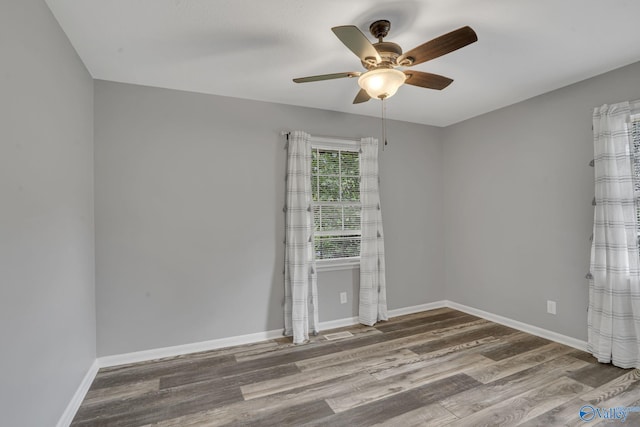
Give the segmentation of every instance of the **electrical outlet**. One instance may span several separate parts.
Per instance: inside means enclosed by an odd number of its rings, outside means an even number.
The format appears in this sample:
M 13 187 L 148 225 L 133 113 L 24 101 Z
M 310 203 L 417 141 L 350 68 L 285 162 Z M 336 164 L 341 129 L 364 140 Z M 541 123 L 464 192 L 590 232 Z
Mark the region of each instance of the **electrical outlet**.
M 551 314 L 556 315 L 556 302 L 554 301 L 548 300 L 547 303 L 547 313 Z
M 340 295 L 340 303 L 342 304 L 346 304 L 347 302 L 347 293 L 345 292 L 341 292 Z

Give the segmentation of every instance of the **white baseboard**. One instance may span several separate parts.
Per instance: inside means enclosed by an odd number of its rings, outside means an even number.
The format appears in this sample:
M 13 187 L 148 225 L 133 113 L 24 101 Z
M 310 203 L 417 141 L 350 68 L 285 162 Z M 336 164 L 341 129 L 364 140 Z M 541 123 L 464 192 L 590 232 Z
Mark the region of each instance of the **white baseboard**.
M 435 309 L 439 308 L 446 307 L 446 300 L 429 303 L 397 309 L 389 310 L 388 313 L 389 318 Z M 319 329 L 322 331 L 355 325 L 359 323 L 358 317 L 351 317 L 323 322 L 319 322 Z
M 443 300 L 414 306 L 406 307 L 398 309 L 389 310 L 388 314 L 390 318 L 419 312 L 431 310 L 439 308 L 447 307 L 447 301 Z
M 445 301 L 445 305 L 448 307 L 498 323 L 518 330 L 556 342 L 584 351 L 587 349 L 587 342 L 525 323 L 467 306 L 450 301 Z
M 94 361 L 88 370 L 62 415 L 56 425 L 56 427 L 68 427 L 71 423 L 87 393 L 92 383 L 95 378 L 99 368 L 97 359 Z
M 213 350 L 233 346 L 247 344 L 282 337 L 282 329 L 274 330 L 244 335 L 174 346 L 141 351 L 116 355 L 99 357 L 97 361 L 99 367 L 108 367 L 178 356 L 191 353 Z M 448 307 L 529 333 L 585 351 L 586 347 L 586 342 L 534 326 L 447 300 L 443 300 L 430 303 L 390 310 L 388 314 L 390 318 L 444 307 Z M 320 322 L 319 327 L 321 331 L 354 325 L 358 323 L 357 316 L 324 322 Z
M 319 322 L 319 329 L 321 332 L 332 329 L 350 326 L 360 323 L 358 321 L 358 317 L 350 317 L 346 318 L 323 322 Z
M 174 346 L 108 356 L 102 356 L 97 359 L 99 367 L 108 367 L 178 356 L 191 353 L 213 350 L 233 346 L 258 342 L 282 337 L 282 329 L 274 330 L 244 335 Z M 438 308 L 445 307 L 445 301 L 436 302 L 391 310 L 388 313 L 390 317 L 394 317 Z M 358 317 L 350 317 L 324 322 L 320 322 L 319 327 L 321 331 L 354 325 L 358 323 Z
M 239 345 L 248 344 L 282 337 L 282 329 L 274 330 L 224 338 L 194 343 L 153 349 L 115 355 L 98 357 L 98 364 L 100 368 L 127 364 L 178 356 L 186 354 L 212 350 Z

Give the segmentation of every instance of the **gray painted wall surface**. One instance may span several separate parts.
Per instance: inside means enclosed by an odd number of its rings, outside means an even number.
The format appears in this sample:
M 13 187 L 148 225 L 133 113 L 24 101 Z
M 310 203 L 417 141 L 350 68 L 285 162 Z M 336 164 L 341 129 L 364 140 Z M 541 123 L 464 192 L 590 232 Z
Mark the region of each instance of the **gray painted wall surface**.
M 354 137 L 379 136 L 380 121 L 374 118 L 304 108 L 101 81 L 95 81 L 96 272 L 98 356 L 104 356 L 278 329 L 283 326 L 283 224 L 284 184 L 286 155 L 281 130 L 301 129 L 316 135 Z M 389 122 L 390 145 L 381 155 L 381 192 L 386 240 L 388 298 L 390 310 L 444 299 L 442 212 L 441 129 L 407 123 Z M 353 296 L 358 284 L 353 270 L 321 272 L 318 279 L 321 322 L 355 316 Z M 340 291 L 349 292 L 349 304 L 339 305 Z
M 448 299 L 586 341 L 586 310 L 588 302 L 588 282 L 584 277 L 588 270 L 592 223 L 593 169 L 587 165 L 593 157 L 593 141 L 591 122 L 593 108 L 601 104 L 640 99 L 640 62 L 446 128 L 443 137 L 445 194 L 446 292 Z M 557 315 L 546 314 L 546 300 L 557 301 Z
M 93 82 L 46 5 L 42 0 L 0 1 L 0 52 L 2 60 L 0 75 L 0 333 L 2 344 L 0 355 L 0 424 L 4 426 L 51 426 L 56 424 L 96 356 L 95 319 L 93 197 Z

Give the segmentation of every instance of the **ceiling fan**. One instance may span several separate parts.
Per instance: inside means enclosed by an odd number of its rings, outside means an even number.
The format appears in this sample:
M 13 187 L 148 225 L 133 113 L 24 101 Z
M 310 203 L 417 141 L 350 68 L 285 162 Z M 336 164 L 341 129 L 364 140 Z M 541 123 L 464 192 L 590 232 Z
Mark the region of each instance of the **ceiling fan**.
M 437 90 L 441 90 L 448 86 L 454 80 L 440 75 L 412 70 L 398 70 L 399 67 L 410 67 L 440 57 L 477 41 L 477 35 L 468 25 L 443 35 L 425 43 L 405 53 L 399 45 L 393 42 L 383 41 L 390 29 L 390 22 L 386 20 L 379 20 L 372 23 L 369 28 L 372 35 L 379 40 L 373 45 L 357 27 L 352 25 L 333 27 L 332 31 L 349 49 L 359 57 L 367 72 L 345 72 L 312 76 L 292 79 L 297 83 L 302 83 L 341 78 L 349 78 L 358 77 L 358 83 L 361 88 L 354 100 L 354 104 L 365 102 L 372 98 L 385 99 L 394 95 L 399 87 L 404 83 L 415 86 Z

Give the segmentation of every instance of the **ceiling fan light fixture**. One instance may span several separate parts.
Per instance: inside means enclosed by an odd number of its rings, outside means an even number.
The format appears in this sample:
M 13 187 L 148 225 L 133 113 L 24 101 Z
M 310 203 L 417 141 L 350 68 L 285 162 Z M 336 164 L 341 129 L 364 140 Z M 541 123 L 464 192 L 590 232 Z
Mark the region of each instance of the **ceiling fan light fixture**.
M 366 91 L 371 98 L 384 99 L 388 98 L 394 95 L 400 86 L 404 83 L 407 76 L 402 72 L 398 70 L 390 68 L 381 68 L 377 69 L 371 70 L 361 75 L 358 80 L 359 86 Z

